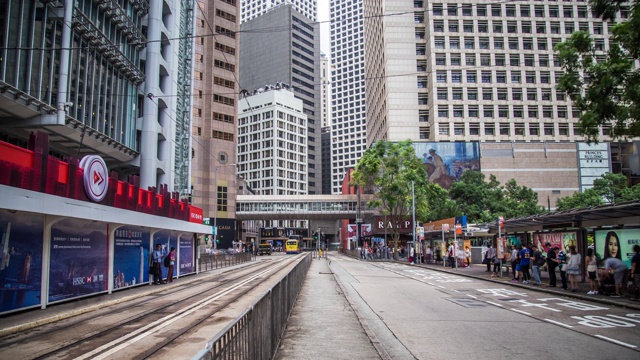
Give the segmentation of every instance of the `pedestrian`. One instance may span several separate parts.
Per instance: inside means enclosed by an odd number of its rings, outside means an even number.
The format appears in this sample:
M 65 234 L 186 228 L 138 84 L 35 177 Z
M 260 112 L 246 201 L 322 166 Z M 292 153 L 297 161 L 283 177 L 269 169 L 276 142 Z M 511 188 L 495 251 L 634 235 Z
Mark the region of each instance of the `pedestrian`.
M 173 280 L 174 270 L 176 257 L 175 254 L 175 247 L 171 247 L 169 254 L 167 255 L 169 258 L 169 263 L 167 275 L 167 282 L 171 283 Z
M 470 266 L 471 254 L 470 248 L 467 245 L 465 248 L 465 257 L 467 261 L 467 265 L 468 267 Z
M 436 264 L 440 264 L 438 263 L 442 262 L 442 254 L 441 245 L 439 244 L 435 251 L 436 259 Z
M 578 292 L 578 277 L 580 274 L 580 264 L 582 263 L 581 254 L 577 253 L 576 246 L 572 245 L 569 248 L 569 254 L 570 252 L 569 260 L 566 267 L 567 274 L 569 275 L 569 279 L 571 286 L 571 292 Z
M 567 280 L 566 265 L 567 267 L 566 258 L 567 258 L 565 253 L 561 250 L 559 250 L 557 254 L 557 260 L 558 260 L 562 286 L 563 291 L 568 289 Z
M 410 247 L 408 262 L 413 264 L 414 262 L 415 255 L 415 251 L 413 246 Z
M 449 263 L 451 268 L 455 268 L 456 264 L 456 259 L 455 248 L 453 243 L 454 242 L 450 243 L 448 250 L 448 255 Z
M 532 245 L 533 255 L 532 270 L 535 282 L 534 284 L 536 285 L 540 285 L 541 284 L 540 277 L 540 267 L 544 265 L 545 261 L 541 251 L 538 249 L 537 245 Z
M 525 284 L 529 284 L 530 282 L 529 266 L 530 264 L 531 252 L 527 247 L 525 243 L 519 253 L 520 255 L 520 265 L 522 276 L 522 283 Z
M 156 285 L 160 284 L 165 283 L 162 278 L 162 270 L 161 268 L 164 256 L 164 250 L 161 244 L 156 244 L 156 247 L 152 254 L 152 266 L 153 284 Z
M 433 262 L 432 255 L 432 251 L 431 246 L 427 246 L 426 249 L 426 256 L 428 264 Z
M 612 297 L 618 297 L 622 296 L 622 285 L 625 275 L 627 268 L 626 264 L 621 260 L 616 257 L 608 257 L 604 262 L 604 268 L 609 271 L 610 276 L 612 275 L 614 279 L 616 292 Z
M 550 248 L 551 244 L 546 242 L 546 246 L 548 250 L 547 256 L 547 267 L 549 274 L 550 282 L 548 287 L 556 287 L 557 279 L 555 270 L 558 265 L 557 255 L 558 247 Z
M 594 255 L 594 249 L 589 247 L 587 251 L 587 255 L 585 258 L 585 263 L 587 271 L 590 284 L 590 291 L 586 294 L 593 295 L 598 294 L 597 271 L 597 259 Z
M 634 255 L 631 260 L 631 276 L 633 277 L 634 287 L 635 287 L 633 295 L 634 295 L 630 300 L 636 301 L 640 300 L 640 245 L 637 244 L 633 246 Z
M 496 255 L 495 254 L 495 249 L 492 248 L 491 244 L 488 244 L 488 247 L 485 253 L 485 257 L 483 261 L 484 262 L 486 263 L 487 267 L 486 273 L 487 272 L 491 272 L 491 267 L 494 261 Z
M 512 245 L 511 258 L 510 257 L 512 270 L 513 275 L 513 279 L 511 280 L 517 280 L 516 273 L 516 266 L 518 262 L 518 250 L 515 245 Z

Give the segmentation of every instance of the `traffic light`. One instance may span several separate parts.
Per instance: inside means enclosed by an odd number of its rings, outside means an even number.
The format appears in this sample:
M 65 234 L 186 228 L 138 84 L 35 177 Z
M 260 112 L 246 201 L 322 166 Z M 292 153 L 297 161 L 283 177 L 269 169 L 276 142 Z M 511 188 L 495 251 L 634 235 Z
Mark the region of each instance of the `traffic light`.
M 205 239 L 205 244 L 208 244 L 209 240 L 209 237 L 207 236 L 205 236 L 204 241 Z
M 313 238 L 315 239 L 313 240 L 318 240 L 318 234 L 319 233 L 315 232 Z

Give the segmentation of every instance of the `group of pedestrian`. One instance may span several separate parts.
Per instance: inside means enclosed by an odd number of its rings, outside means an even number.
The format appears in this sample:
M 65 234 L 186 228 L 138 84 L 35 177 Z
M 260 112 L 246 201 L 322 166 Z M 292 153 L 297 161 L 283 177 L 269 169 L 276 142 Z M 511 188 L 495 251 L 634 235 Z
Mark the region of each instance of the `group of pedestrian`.
M 152 252 L 151 261 L 151 265 L 150 272 L 153 277 L 153 284 L 155 285 L 164 284 L 168 282 L 170 283 L 173 282 L 174 268 L 176 259 L 175 250 L 172 246 L 168 254 L 166 254 L 164 249 L 161 244 L 156 244 L 156 249 Z M 163 280 L 162 273 L 162 268 L 163 264 L 167 269 L 167 275 L 166 280 Z

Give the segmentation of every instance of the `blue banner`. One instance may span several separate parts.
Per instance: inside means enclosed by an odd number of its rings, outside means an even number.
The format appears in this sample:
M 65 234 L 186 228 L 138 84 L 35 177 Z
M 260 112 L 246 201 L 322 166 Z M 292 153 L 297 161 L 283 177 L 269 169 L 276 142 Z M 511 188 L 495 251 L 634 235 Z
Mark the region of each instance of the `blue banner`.
M 49 292 L 49 302 L 53 302 L 101 292 L 107 290 L 108 255 L 107 224 L 79 219 L 66 219 L 53 224 L 51 231 L 50 267 Z
M 194 241 L 193 236 L 183 234 L 180 238 L 180 243 L 178 264 L 176 264 L 178 270 L 179 268 L 179 275 L 183 275 L 195 272 L 194 251 Z
M 149 230 L 141 227 L 126 226 L 115 229 L 114 236 L 114 265 L 113 269 L 114 275 L 114 289 L 116 289 L 133 286 L 141 283 L 145 283 L 149 281 L 149 275 L 148 271 L 149 265 L 149 253 L 150 234 Z
M 0 261 L 0 313 L 35 306 L 40 305 L 43 241 L 43 230 L 44 216 L 25 213 L 16 213 L 0 210 L 0 250 L 2 251 Z

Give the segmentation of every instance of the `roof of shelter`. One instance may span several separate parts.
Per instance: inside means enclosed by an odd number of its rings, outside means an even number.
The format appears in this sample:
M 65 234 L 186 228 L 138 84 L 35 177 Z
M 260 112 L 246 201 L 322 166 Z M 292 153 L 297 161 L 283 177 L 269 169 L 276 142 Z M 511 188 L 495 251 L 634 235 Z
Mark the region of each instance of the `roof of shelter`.
M 536 231 L 570 228 L 585 228 L 606 226 L 640 225 L 640 200 L 636 200 L 610 205 L 606 205 L 552 212 L 540 215 L 528 216 L 504 220 L 504 233 Z M 490 229 L 490 233 L 498 233 L 498 220 L 489 224 Z

